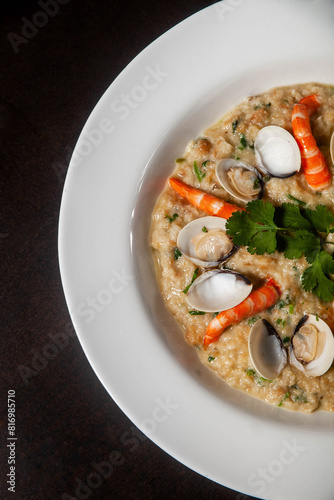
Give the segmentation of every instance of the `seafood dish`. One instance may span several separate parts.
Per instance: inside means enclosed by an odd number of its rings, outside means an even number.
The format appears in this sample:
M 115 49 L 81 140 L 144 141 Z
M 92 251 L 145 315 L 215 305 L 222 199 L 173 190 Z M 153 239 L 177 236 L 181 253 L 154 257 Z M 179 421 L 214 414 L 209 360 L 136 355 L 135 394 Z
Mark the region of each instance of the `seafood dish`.
M 312 82 L 270 89 L 259 95 L 247 97 L 188 144 L 180 157 L 176 158 L 173 172 L 168 178 L 153 210 L 149 237 L 155 263 L 157 280 L 165 304 L 180 326 L 180 334 L 198 353 L 200 362 L 231 386 L 278 408 L 308 413 L 318 410 L 334 411 L 334 184 L 334 86 Z

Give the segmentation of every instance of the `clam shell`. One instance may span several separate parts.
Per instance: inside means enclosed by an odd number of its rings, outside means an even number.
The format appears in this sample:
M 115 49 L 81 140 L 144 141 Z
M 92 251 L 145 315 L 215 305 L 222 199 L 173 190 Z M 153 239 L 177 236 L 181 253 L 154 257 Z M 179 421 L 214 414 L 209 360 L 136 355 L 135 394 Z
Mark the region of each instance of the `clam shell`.
M 226 219 L 220 217 L 208 216 L 206 217 L 202 217 L 187 224 L 180 232 L 177 241 L 177 246 L 182 254 L 198 266 L 205 268 L 217 267 L 221 263 L 229 259 L 237 250 L 237 248 L 226 234 L 225 230 L 226 226 Z M 198 235 L 204 235 L 203 228 L 204 227 L 208 230 L 218 229 L 222 231 L 230 244 L 230 250 L 218 259 L 208 260 L 200 259 L 196 251 L 196 247 L 193 242 L 195 237 Z
M 291 345 L 289 351 L 290 363 L 295 367 L 306 375 L 311 376 L 320 376 L 327 372 L 334 360 L 334 339 L 333 334 L 327 323 L 317 316 L 309 314 L 304 316 L 300 321 L 297 326 L 291 340 Z M 294 339 L 302 327 L 308 324 L 316 328 L 318 335 L 315 356 L 313 360 L 307 363 L 303 362 L 300 362 L 295 354 Z
M 190 305 L 197 310 L 208 312 L 218 312 L 232 308 L 247 298 L 252 289 L 252 284 L 248 278 L 241 274 L 230 270 L 219 270 L 210 270 L 205 272 L 196 279 L 191 286 L 187 294 L 187 299 Z
M 278 377 L 287 363 L 287 354 L 280 337 L 272 325 L 267 321 L 263 319 L 256 321 L 250 332 L 248 343 L 249 352 L 252 363 L 255 369 L 263 378 L 272 380 Z
M 269 126 L 262 128 L 258 133 L 254 145 L 255 152 L 259 167 L 263 172 L 274 177 L 284 178 L 289 177 L 297 173 L 301 167 L 301 154 L 297 143 L 292 134 L 283 128 L 276 126 Z
M 239 200 L 244 202 L 248 202 L 262 197 L 263 193 L 263 181 L 261 173 L 254 167 L 247 164 L 243 162 L 236 160 L 232 158 L 228 158 L 219 161 L 216 166 L 216 175 L 219 181 L 226 191 L 233 196 Z M 248 195 L 237 190 L 236 186 L 232 184 L 228 175 L 228 171 L 232 168 L 241 168 L 253 172 L 256 176 L 259 181 L 259 185 L 260 189 L 258 193 L 252 195 L 251 193 Z
M 331 137 L 330 144 L 330 151 L 331 159 L 334 165 L 334 132 L 333 132 Z

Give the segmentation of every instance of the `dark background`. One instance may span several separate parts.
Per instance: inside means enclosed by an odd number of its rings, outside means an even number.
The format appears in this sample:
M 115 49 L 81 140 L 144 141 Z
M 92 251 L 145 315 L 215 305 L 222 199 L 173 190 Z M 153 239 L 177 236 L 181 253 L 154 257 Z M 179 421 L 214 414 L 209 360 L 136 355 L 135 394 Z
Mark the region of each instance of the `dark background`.
M 5 7 L 1 7 L 0 149 L 1 165 L 1 217 L 0 236 L 2 272 L 1 299 L 2 327 L 1 340 L 1 499 L 14 498 L 22 500 L 83 498 L 100 499 L 213 499 L 244 500 L 249 497 L 227 489 L 204 478 L 174 460 L 139 432 L 108 395 L 93 372 L 75 335 L 65 301 L 59 273 L 57 249 L 58 218 L 63 187 L 69 160 L 80 132 L 97 101 L 119 73 L 137 54 L 160 35 L 190 15 L 215 2 L 200 0 L 165 0 L 140 2 L 73 0 L 50 0 L 52 15 L 38 17 L 43 1 L 12 1 Z M 7 390 L 16 390 L 16 493 L 7 491 Z M 29 24 L 34 20 L 39 27 Z

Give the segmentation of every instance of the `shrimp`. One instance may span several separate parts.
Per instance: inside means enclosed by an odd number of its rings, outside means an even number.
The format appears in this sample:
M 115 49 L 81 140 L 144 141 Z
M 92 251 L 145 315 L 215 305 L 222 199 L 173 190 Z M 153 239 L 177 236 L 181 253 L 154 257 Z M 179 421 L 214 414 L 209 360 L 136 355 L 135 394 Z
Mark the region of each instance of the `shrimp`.
M 246 299 L 236 306 L 230 309 L 220 312 L 209 324 L 207 328 L 203 342 L 205 347 L 217 340 L 221 334 L 228 326 L 239 323 L 243 319 L 258 313 L 274 305 L 281 295 L 280 289 L 274 280 L 271 277 L 263 286 L 252 292 L 250 294 Z
M 223 200 L 186 184 L 178 178 L 170 178 L 169 181 L 170 186 L 180 195 L 188 200 L 192 204 L 201 210 L 213 216 L 218 216 L 227 219 L 236 211 L 244 211 L 245 209 L 229 203 Z
M 307 182 L 312 189 L 318 191 L 328 188 L 331 184 L 331 175 L 324 156 L 317 145 L 315 138 L 312 134 L 309 117 L 319 106 L 321 103 L 319 96 L 315 95 L 309 95 L 301 100 L 299 103 L 294 106 L 292 116 L 292 128 L 294 136 L 301 152 L 301 158 L 303 171 Z

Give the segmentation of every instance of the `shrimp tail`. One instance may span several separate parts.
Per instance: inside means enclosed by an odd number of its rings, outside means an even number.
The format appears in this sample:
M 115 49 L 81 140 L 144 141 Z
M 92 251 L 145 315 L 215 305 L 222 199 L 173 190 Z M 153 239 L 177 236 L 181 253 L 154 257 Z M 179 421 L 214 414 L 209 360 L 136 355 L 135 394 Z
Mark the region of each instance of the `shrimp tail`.
M 218 339 L 225 329 L 230 326 L 238 323 L 242 320 L 253 315 L 257 314 L 274 305 L 279 298 L 281 294 L 280 288 L 274 280 L 271 277 L 263 286 L 252 292 L 250 294 L 246 299 L 236 306 L 230 309 L 220 312 L 209 324 L 207 328 L 203 342 L 203 345 L 206 347 Z
M 186 184 L 179 179 L 173 177 L 169 179 L 169 185 L 181 196 L 187 199 L 191 204 L 210 215 L 221 217 L 227 219 L 236 211 L 244 211 L 245 209 L 229 203 L 221 199 Z
M 325 158 L 318 146 L 312 132 L 310 122 L 310 115 L 318 108 L 321 103 L 319 96 L 315 95 L 311 95 L 302 99 L 299 103 L 294 106 L 292 116 L 292 127 L 293 133 L 301 153 L 302 168 L 308 185 L 314 190 L 319 191 L 328 188 L 331 184 L 331 174 Z

